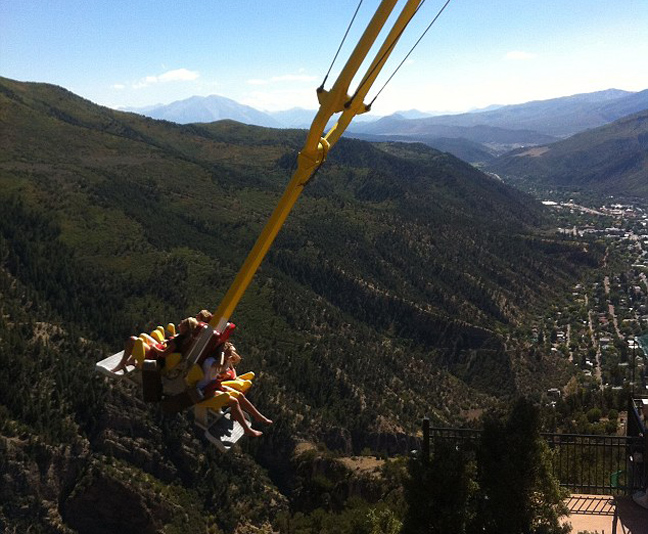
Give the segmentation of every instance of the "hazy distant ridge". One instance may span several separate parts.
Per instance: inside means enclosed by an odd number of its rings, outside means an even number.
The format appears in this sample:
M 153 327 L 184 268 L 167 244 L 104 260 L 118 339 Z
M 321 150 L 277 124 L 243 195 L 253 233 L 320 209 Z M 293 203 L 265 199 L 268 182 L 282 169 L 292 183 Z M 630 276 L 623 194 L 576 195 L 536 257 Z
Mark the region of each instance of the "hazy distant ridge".
M 448 130 L 436 132 L 434 128 L 486 126 L 514 130 L 528 130 L 555 137 L 565 137 L 581 131 L 603 125 L 627 115 L 648 109 L 648 90 L 634 93 L 615 89 L 499 107 L 459 114 L 434 116 L 417 110 L 402 111 L 386 117 L 363 116 L 364 121 L 354 122 L 353 132 L 382 135 L 389 134 L 411 135 L 425 134 L 446 135 Z M 304 128 L 309 126 L 316 111 L 298 108 L 274 112 L 264 112 L 219 95 L 204 97 L 196 96 L 169 104 L 127 109 L 154 118 L 168 120 L 182 124 L 230 119 L 249 124 L 274 127 Z
M 567 187 L 615 195 L 634 196 L 648 198 L 648 109 L 641 112 L 625 117 L 605 126 L 579 133 L 567 139 L 546 146 L 516 150 L 497 159 L 489 168 L 496 173 L 512 178 L 529 179 L 554 187 Z
M 648 108 L 648 90 L 636 93 L 613 89 L 609 90 L 501 107 L 495 110 L 408 120 L 396 117 L 391 117 L 369 124 L 355 126 L 354 130 L 362 133 L 411 135 L 425 133 L 429 134 L 442 127 L 461 127 L 486 126 L 516 130 L 531 130 L 546 135 L 557 137 L 566 137 L 587 129 L 601 126 L 625 116 Z

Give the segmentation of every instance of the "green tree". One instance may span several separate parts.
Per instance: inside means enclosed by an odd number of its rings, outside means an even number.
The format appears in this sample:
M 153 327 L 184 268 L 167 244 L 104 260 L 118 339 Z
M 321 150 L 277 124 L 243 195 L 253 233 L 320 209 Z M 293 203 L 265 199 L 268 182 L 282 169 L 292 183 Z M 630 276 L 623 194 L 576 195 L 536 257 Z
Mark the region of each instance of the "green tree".
M 600 409 L 595 407 L 596 408 L 591 408 L 587 413 L 587 418 L 590 423 L 594 423 L 599 421 L 601 419 L 602 413 Z
M 550 455 L 547 445 L 540 435 L 539 409 L 526 399 L 519 399 L 506 421 L 491 414 L 485 422 L 484 430 L 478 452 L 478 481 L 480 488 L 477 510 L 471 531 L 489 534 L 556 534 L 569 532 L 569 527 L 561 525 L 559 519 L 567 512 L 563 502 L 564 494 L 551 472 Z
M 471 498 L 476 488 L 474 481 L 474 461 L 470 461 L 468 452 L 457 448 L 454 443 L 446 442 L 435 443 L 434 453 L 429 464 L 424 466 L 420 460 L 412 460 L 409 465 L 409 478 L 405 489 L 408 509 L 403 525 L 402 534 L 440 534 L 452 532 L 458 534 L 465 533 L 467 525 L 472 521 Z

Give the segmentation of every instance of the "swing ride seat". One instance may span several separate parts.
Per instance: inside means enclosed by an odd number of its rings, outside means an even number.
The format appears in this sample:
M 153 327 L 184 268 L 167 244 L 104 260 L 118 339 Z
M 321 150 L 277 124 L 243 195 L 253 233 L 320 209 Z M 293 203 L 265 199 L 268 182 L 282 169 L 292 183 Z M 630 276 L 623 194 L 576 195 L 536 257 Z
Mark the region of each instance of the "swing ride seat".
M 194 423 L 199 427 L 204 430 L 206 439 L 217 447 L 221 452 L 226 453 L 244 436 L 244 428 L 232 418 L 230 410 L 227 406 L 230 399 L 230 394 L 217 390 L 212 396 L 206 397 L 194 404 Z M 187 391 L 197 391 L 196 385 L 204 376 L 202 369 L 198 364 L 194 364 L 189 371 L 185 379 L 187 386 Z M 248 378 L 252 379 L 254 374 L 247 372 Z M 246 419 L 250 421 L 248 414 L 244 412 Z
M 207 356 L 215 351 L 216 348 L 227 340 L 232 332 L 236 327 L 234 323 L 228 322 L 222 332 L 220 332 L 207 324 L 203 325 L 199 333 L 187 353 L 186 359 L 188 366 L 195 365 L 201 365 Z
M 124 354 L 124 349 L 112 355 L 95 363 L 95 371 L 111 378 L 124 378 L 134 373 L 138 368 L 134 365 L 127 365 L 125 368 L 115 372 L 113 370 L 121 361 Z M 164 342 L 166 335 L 164 326 L 157 326 L 150 334 L 140 333 L 140 338 L 144 339 L 144 337 L 151 338 L 160 343 Z M 177 366 L 181 355 L 173 353 L 167 357 L 167 366 L 171 368 Z M 168 323 L 166 330 L 170 336 L 175 335 L 175 325 L 172 323 Z
M 184 358 L 189 368 L 195 364 L 201 364 L 209 353 L 214 351 L 216 347 L 227 340 L 235 328 L 234 324 L 228 322 L 223 332 L 219 332 L 208 325 L 203 325 L 200 332 L 192 344 L 185 358 L 179 353 L 171 353 L 165 359 L 165 365 L 162 371 L 163 375 L 167 375 L 178 367 Z M 122 350 L 95 363 L 95 371 L 111 378 L 123 378 L 134 374 L 141 369 L 134 365 L 127 365 L 125 369 L 117 371 L 112 371 L 120 362 L 124 354 L 124 350 Z M 149 335 L 159 342 L 163 342 L 163 327 L 158 327 Z M 171 322 L 167 329 L 175 335 L 175 328 Z
M 187 402 L 181 408 L 185 409 L 195 406 L 196 411 L 195 424 L 202 429 L 207 440 L 216 446 L 219 451 L 226 453 L 244 436 L 244 429 L 240 424 L 232 419 L 229 409 L 222 410 L 229 396 L 225 393 L 220 393 L 212 397 L 196 402 L 197 398 L 191 399 L 187 396 Z M 140 375 L 140 370 L 130 364 L 126 369 L 115 372 L 111 371 L 121 361 L 124 350 L 96 363 L 95 367 L 96 371 L 112 378 L 133 378 Z M 198 365 L 193 365 L 191 375 L 202 378 L 202 371 Z M 182 411 L 172 409 L 168 412 Z
M 124 378 L 133 373 L 137 368 L 133 365 L 129 365 L 124 369 L 115 372 L 111 370 L 119 364 L 123 356 L 124 352 L 123 350 L 95 363 L 95 371 L 111 378 Z
M 244 436 L 244 429 L 238 422 L 233 419 L 228 408 L 221 416 L 214 420 L 210 426 L 205 429 L 205 435 L 206 439 L 216 446 L 221 452 L 226 453 Z M 244 416 L 249 420 L 247 414 Z

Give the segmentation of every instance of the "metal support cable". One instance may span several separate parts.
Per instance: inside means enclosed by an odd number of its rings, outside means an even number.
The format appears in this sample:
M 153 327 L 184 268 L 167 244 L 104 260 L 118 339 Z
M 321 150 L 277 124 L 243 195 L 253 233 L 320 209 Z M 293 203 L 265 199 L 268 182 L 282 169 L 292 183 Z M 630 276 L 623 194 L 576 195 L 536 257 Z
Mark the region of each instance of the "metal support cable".
M 344 43 L 353 24 L 361 6 L 364 0 L 360 0 L 358 5 L 352 18 L 348 26 L 340 44 L 336 53 L 321 85 L 322 90 L 339 54 Z
M 432 26 L 440 16 L 445 9 L 447 7 L 451 0 L 447 0 L 443 6 L 439 11 L 407 54 L 399 64 L 394 71 L 380 89 L 371 101 L 368 107 L 370 108 L 381 93 L 406 61 L 414 50 L 418 45 Z
M 392 41 L 387 49 L 383 53 L 379 60 L 375 62 L 374 67 L 365 75 L 351 98 L 345 103 L 345 107 L 349 107 L 356 97 L 363 86 L 370 78 L 382 62 L 385 57 L 389 55 L 402 35 L 408 25 L 424 4 L 426 0 L 422 0 L 410 18 L 407 24 L 405 24 L 398 34 L 396 38 Z

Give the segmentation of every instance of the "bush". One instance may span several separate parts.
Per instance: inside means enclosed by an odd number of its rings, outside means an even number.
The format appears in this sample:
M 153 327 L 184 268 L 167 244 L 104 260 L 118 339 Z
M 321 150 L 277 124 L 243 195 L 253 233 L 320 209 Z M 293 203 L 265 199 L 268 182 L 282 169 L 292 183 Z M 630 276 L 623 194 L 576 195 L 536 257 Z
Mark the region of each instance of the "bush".
M 590 423 L 595 423 L 599 421 L 602 416 L 602 411 L 598 408 L 591 408 L 587 413 L 587 418 Z

